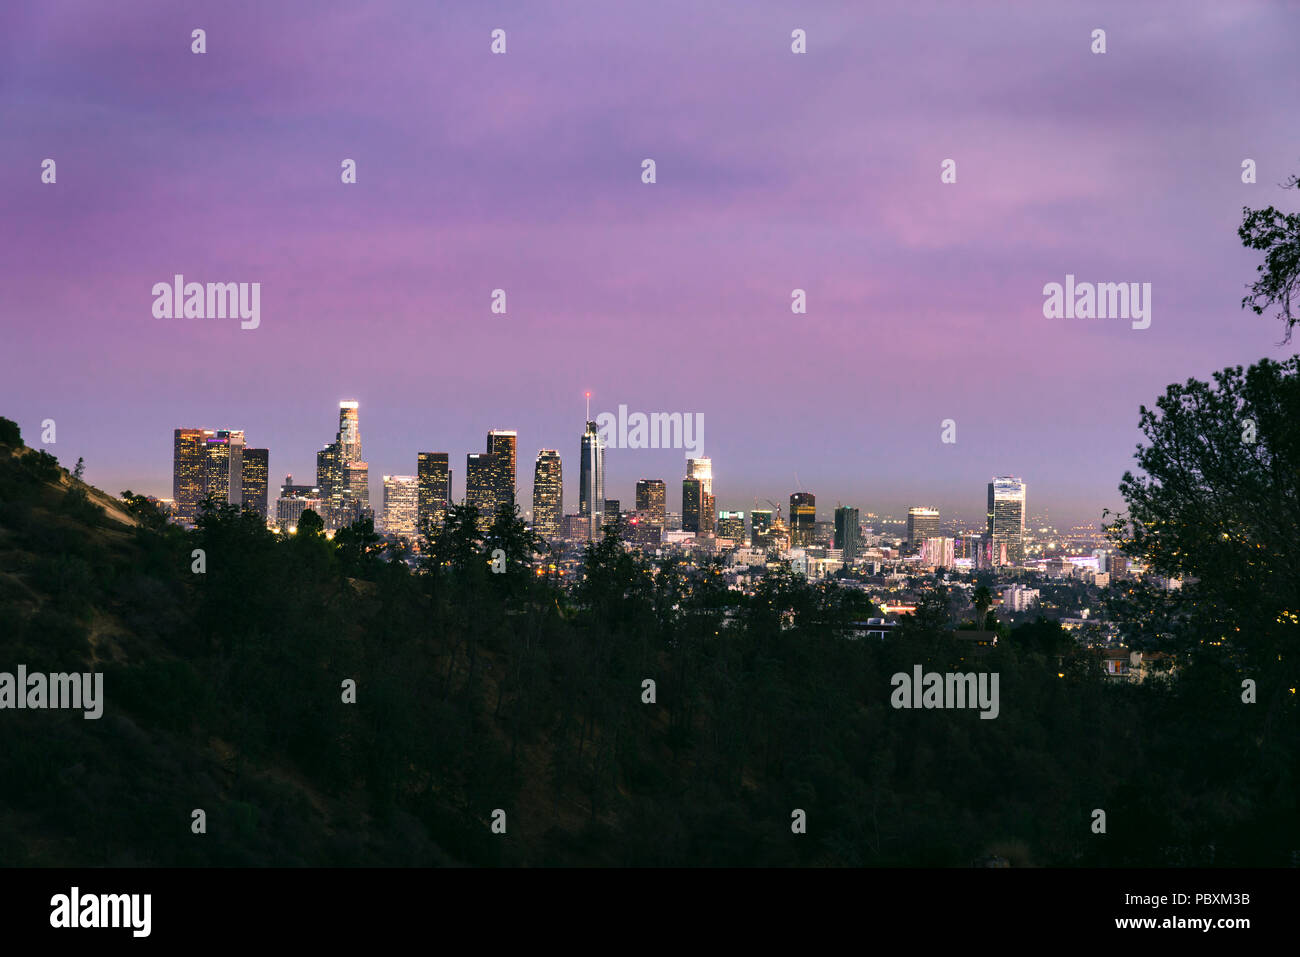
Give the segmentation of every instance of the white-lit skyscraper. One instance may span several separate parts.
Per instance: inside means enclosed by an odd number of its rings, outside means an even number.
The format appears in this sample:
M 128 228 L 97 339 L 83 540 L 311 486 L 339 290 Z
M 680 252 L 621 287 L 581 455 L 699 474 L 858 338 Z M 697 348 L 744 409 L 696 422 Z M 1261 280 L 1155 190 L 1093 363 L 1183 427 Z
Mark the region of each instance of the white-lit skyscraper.
M 707 457 L 701 458 L 691 458 L 687 460 L 686 478 L 700 479 L 703 493 L 713 495 L 712 482 L 712 472 L 711 459 Z
M 417 530 L 417 524 L 419 504 L 419 489 L 417 476 L 396 476 L 384 475 L 383 479 L 384 497 L 384 534 L 409 537 L 413 537 Z
M 363 459 L 359 426 L 359 403 L 353 399 L 339 402 L 339 427 L 337 438 L 340 450 L 340 460 L 343 465 Z
M 1006 561 L 1013 564 L 1018 564 L 1024 561 L 1024 536 L 1026 493 L 1026 485 L 1020 478 L 1007 476 L 994 478 L 988 485 L 987 525 L 992 544 L 993 564 L 1001 564 L 1004 544 Z

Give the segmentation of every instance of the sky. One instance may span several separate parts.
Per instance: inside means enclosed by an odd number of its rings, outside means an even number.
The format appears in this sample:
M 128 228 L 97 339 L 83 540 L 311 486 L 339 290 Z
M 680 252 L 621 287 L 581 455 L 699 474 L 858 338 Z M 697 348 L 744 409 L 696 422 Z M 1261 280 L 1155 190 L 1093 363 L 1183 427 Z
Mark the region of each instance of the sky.
M 170 496 L 174 428 L 243 428 L 250 446 L 269 448 L 272 482 L 313 479 L 316 450 L 334 439 L 339 399 L 357 399 L 375 503 L 383 474 L 414 474 L 419 450 L 450 453 L 456 499 L 464 495 L 465 453 L 482 451 L 490 428 L 518 430 L 520 502 L 529 504 L 536 450 L 556 447 L 564 460 L 566 511 L 575 511 L 585 391 L 593 410 L 702 414 L 718 509 L 748 509 L 812 490 L 823 519 L 837 503 L 898 516 L 915 503 L 978 519 L 992 475 L 1022 476 L 1030 513 L 1068 524 L 1123 505 L 1116 489 L 1140 439 L 1138 414 L 1173 382 L 1292 353 L 1279 322 L 1239 308 L 1259 258 L 1236 238 L 1243 205 L 1296 209 L 1300 195 L 1279 185 L 1300 170 L 1296 117 L 1300 4 L 1251 2 L 1041 3 L 547 2 L 49 2 L 0 5 L 0 408 L 38 448 L 43 420 L 56 421 L 55 455 L 101 488 Z M 190 282 L 261 282 L 260 326 L 242 330 L 237 320 L 155 318 L 153 286 L 180 273 Z M 1150 328 L 1117 319 L 1045 319 L 1043 286 L 1078 281 L 1152 283 Z M 630 505 L 638 477 L 664 478 L 678 510 L 684 450 L 609 449 L 607 495 Z M 792 289 L 806 290 L 807 313 L 791 312 Z M 506 315 L 491 312 L 492 290 L 506 290 Z M 492 30 L 505 30 L 506 54 L 491 53 Z M 356 183 L 341 182 L 342 160 L 356 160 Z M 1241 182 L 1245 158 L 1256 161 L 1258 183 Z M 56 160 L 56 183 L 42 183 L 43 159 Z M 656 183 L 642 183 L 643 159 L 656 160 Z M 794 29 L 806 31 L 807 53 L 791 52 Z M 956 161 L 956 183 L 941 183 L 943 160 Z M 191 52 L 193 29 L 205 30 L 206 53 Z M 1096 28 L 1106 31 L 1106 53 L 1091 53 Z M 940 441 L 945 419 L 956 422 L 956 442 Z

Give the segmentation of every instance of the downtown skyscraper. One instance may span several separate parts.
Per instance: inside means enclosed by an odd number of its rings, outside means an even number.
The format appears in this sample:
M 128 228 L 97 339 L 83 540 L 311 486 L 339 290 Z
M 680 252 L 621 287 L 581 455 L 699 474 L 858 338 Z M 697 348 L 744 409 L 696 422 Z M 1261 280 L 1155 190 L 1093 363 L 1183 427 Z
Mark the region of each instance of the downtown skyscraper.
M 909 508 L 907 518 L 907 540 L 910 545 L 918 546 L 927 539 L 939 536 L 941 514 L 938 509 L 926 506 L 914 506 Z
M 699 535 L 704 533 L 704 525 L 705 495 L 702 479 L 688 476 L 682 481 L 682 531 Z
M 694 531 L 700 535 L 713 535 L 716 523 L 716 507 L 712 482 L 713 478 L 711 459 L 707 457 L 687 458 L 686 480 L 698 480 L 700 489 L 697 516 L 690 520 L 696 527 L 688 528 L 687 509 L 685 502 L 686 486 L 683 486 L 683 530 Z
M 738 544 L 743 543 L 745 536 L 745 513 L 741 511 L 724 511 L 718 513 L 717 526 L 717 533 L 719 537 L 729 539 Z
M 815 494 L 806 492 L 791 493 L 789 501 L 789 523 L 790 545 L 794 547 L 808 546 L 814 543 L 816 521 Z
M 430 524 L 435 529 L 442 527 L 451 497 L 452 474 L 449 465 L 448 452 L 419 452 L 417 458 L 417 488 L 418 492 L 417 527 L 422 533 Z
M 362 461 L 362 453 L 359 423 L 359 403 L 353 399 L 339 402 L 339 425 L 337 440 L 340 450 L 340 459 L 343 464 Z
M 384 475 L 383 480 L 383 530 L 386 535 L 413 537 L 417 531 L 418 501 L 418 476 L 402 476 Z
M 185 523 L 192 524 L 197 520 L 199 505 L 204 496 L 204 462 L 207 437 L 213 434 L 211 430 L 182 428 L 174 430 L 173 491 L 176 518 Z
M 269 480 L 269 450 L 264 448 L 244 448 L 241 468 L 242 502 L 243 506 L 257 512 L 264 520 L 268 518 Z
M 637 512 L 645 513 L 650 523 L 662 533 L 666 524 L 666 483 L 661 479 L 641 479 L 636 483 L 635 494 L 635 508 Z
M 854 562 L 861 550 L 860 519 L 859 509 L 845 506 L 836 507 L 834 514 L 834 548 L 841 550 L 843 559 L 847 563 Z
M 561 458 L 557 450 L 543 449 L 538 452 L 535 465 L 533 489 L 532 524 L 535 532 L 548 540 L 557 538 L 560 534 L 563 511 L 563 483 Z
M 359 403 L 355 400 L 344 400 L 339 403 L 339 423 L 334 442 L 317 452 L 317 484 L 325 504 L 326 513 L 322 518 L 327 528 L 337 529 L 346 526 L 369 513 L 368 464 L 363 460 L 359 422 Z
M 992 548 L 992 561 L 994 565 L 1022 563 L 1025 557 L 1024 540 L 1026 485 L 1019 477 L 1001 476 L 989 481 L 987 489 L 987 528 Z
M 470 453 L 467 458 L 465 503 L 478 507 L 480 529 L 485 531 L 495 520 L 498 511 L 503 505 L 513 512 L 516 502 L 516 470 L 517 432 L 505 430 L 491 430 L 487 436 L 485 453 Z
M 486 531 L 491 525 L 495 517 L 496 507 L 496 473 L 492 453 L 468 453 L 466 463 L 466 485 L 465 504 L 476 507 L 478 511 L 477 523 L 480 531 Z
M 605 482 L 605 447 L 595 421 L 588 421 L 581 440 L 579 515 L 586 519 L 585 523 L 588 541 L 596 541 L 601 538 L 604 522 Z
M 220 502 L 242 505 L 242 469 L 245 440 L 244 432 L 237 430 L 218 430 L 205 437 L 203 467 L 204 498 L 211 497 Z
M 516 503 L 517 463 L 517 432 L 512 430 L 491 430 L 487 437 L 487 453 L 492 456 L 493 491 L 496 508 L 504 505 L 513 510 Z

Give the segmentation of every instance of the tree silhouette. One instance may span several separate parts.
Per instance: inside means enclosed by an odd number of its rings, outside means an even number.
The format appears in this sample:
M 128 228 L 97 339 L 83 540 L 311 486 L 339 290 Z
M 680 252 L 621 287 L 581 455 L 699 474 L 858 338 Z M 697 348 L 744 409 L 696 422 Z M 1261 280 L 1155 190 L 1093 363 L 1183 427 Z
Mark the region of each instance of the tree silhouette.
M 1146 564 L 1151 572 L 1183 582 L 1176 596 L 1161 599 L 1166 619 L 1180 623 L 1162 638 L 1190 656 L 1227 654 L 1241 667 L 1283 673 L 1294 688 L 1297 637 L 1300 633 L 1300 434 L 1300 356 L 1280 363 L 1264 359 L 1244 372 L 1239 366 L 1214 373 L 1214 384 L 1193 380 L 1170 386 L 1153 409 L 1140 408 L 1140 427 L 1148 442 L 1137 447 L 1136 460 L 1144 475 L 1126 472 L 1119 487 L 1128 509 L 1106 528 L 1113 545 Z M 1140 622 L 1150 616 L 1139 614 L 1129 624 Z
M 1258 210 L 1243 207 L 1243 221 L 1237 232 L 1245 247 L 1266 252 L 1265 261 L 1255 268 L 1260 277 L 1250 288 L 1251 294 L 1243 298 L 1241 305 L 1259 315 L 1269 306 L 1278 305 L 1277 317 L 1285 322 L 1285 342 L 1289 342 L 1295 325 L 1300 321 L 1300 214 L 1286 214 L 1271 206 Z M 1286 188 L 1300 188 L 1300 176 L 1294 176 L 1282 185 Z

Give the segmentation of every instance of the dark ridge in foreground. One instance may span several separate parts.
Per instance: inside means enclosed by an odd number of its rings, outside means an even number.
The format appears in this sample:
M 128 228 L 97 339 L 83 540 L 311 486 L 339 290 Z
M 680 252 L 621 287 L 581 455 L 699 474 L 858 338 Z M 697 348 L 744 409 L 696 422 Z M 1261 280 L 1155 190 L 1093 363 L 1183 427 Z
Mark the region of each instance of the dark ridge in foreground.
M 959 865 L 1286 865 L 1297 846 L 1295 699 L 1276 709 L 1224 706 L 1239 699 L 1240 681 L 1229 666 L 1189 662 L 1177 681 L 1117 686 L 1051 622 L 1018 629 L 975 665 L 965 660 L 936 601 L 885 641 L 852 639 L 850 625 L 872 612 L 860 594 L 778 573 L 752 598 L 722 589 L 710 569 L 647 563 L 612 535 L 589 553 L 586 580 L 566 592 L 534 569 L 522 526 L 499 522 L 486 546 L 450 518 L 421 570 L 387 559 L 369 527 L 277 537 L 254 515 L 225 506 L 208 512 L 194 532 L 168 525 L 144 498 L 114 499 L 75 480 L 47 454 L 22 447 L 13 423 L 0 419 L 0 672 L 104 672 L 104 717 L 87 721 L 80 711 L 0 710 L 0 865 Z M 894 710 L 889 677 L 919 664 L 926 670 L 999 672 L 1001 713 L 986 721 L 974 710 Z M 491 575 L 483 549 L 506 547 L 508 573 Z M 1095 808 L 1107 811 L 1107 834 L 1091 832 Z M 193 810 L 206 811 L 207 833 L 191 833 Z M 206 573 L 191 572 L 193 549 L 205 550 Z M 806 812 L 807 834 L 792 833 L 794 810 Z M 656 703 L 643 703 L 643 680 L 656 681 Z M 343 703 L 344 680 L 356 681 L 356 704 Z M 492 833 L 495 810 L 505 811 L 506 834 Z

